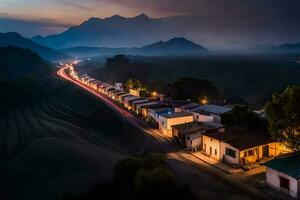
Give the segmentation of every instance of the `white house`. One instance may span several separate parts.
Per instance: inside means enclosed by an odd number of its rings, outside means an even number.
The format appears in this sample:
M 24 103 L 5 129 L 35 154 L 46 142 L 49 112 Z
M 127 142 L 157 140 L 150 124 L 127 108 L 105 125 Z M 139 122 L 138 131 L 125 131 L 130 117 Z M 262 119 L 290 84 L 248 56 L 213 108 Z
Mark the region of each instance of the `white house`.
M 230 164 L 238 167 L 243 166 L 248 166 L 254 163 L 269 159 L 282 153 L 286 153 L 285 147 L 278 142 L 263 133 L 253 130 L 242 128 L 222 128 L 218 132 L 210 133 L 203 133 L 203 153 L 217 160 L 223 161 Z
M 294 198 L 300 198 L 300 153 L 297 153 L 297 154 L 281 157 L 270 161 L 264 164 L 266 167 L 266 184 L 274 189 L 287 194 Z
M 124 100 L 124 106 L 127 108 L 129 108 L 129 101 L 133 100 L 140 99 L 140 97 L 134 96 L 127 96 L 129 97 L 125 97 Z
M 191 110 L 191 111 L 193 114 L 195 121 L 204 122 L 216 122 L 220 123 L 221 121 L 221 115 L 227 112 L 231 111 L 231 108 L 225 107 L 226 106 L 221 106 L 209 104 L 208 105 L 204 105 Z
M 132 95 L 128 93 L 124 93 L 126 94 L 119 95 L 117 99 L 117 101 L 121 102 L 122 103 L 124 98 L 128 96 L 130 96 Z
M 172 126 L 175 125 L 181 124 L 188 123 L 193 121 L 193 116 L 191 113 L 181 112 L 176 112 L 178 113 L 174 113 L 168 114 L 170 113 L 160 115 L 159 120 L 159 128 L 160 132 L 169 137 L 172 137 Z
M 173 113 L 173 109 L 166 107 L 162 107 L 160 108 L 150 108 L 149 111 L 149 117 L 150 117 L 155 121 L 156 121 L 158 124 L 159 120 L 160 115 L 169 113 L 169 114 Z
M 158 104 L 158 102 L 152 101 L 148 101 L 146 102 L 137 104 L 136 107 L 135 113 L 136 112 L 138 114 L 142 114 L 142 107 L 145 106 Z

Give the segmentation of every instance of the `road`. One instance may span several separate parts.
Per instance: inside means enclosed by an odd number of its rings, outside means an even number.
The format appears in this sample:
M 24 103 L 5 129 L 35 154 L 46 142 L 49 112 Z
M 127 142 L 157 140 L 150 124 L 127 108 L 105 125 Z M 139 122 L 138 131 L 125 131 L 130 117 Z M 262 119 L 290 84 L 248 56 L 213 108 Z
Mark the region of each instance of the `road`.
M 238 199 L 268 199 L 270 198 L 256 188 L 250 185 L 243 183 L 235 177 L 225 173 L 218 169 L 203 161 L 189 153 L 183 150 L 178 149 L 168 138 L 159 133 L 156 129 L 152 129 L 148 127 L 144 120 L 137 117 L 128 111 L 121 107 L 112 100 L 105 96 L 100 94 L 94 90 L 76 80 L 71 78 L 65 71 L 69 66 L 64 66 L 57 71 L 57 75 L 64 79 L 69 81 L 87 91 L 92 94 L 98 98 L 108 106 L 117 112 L 122 117 L 136 127 L 145 133 L 149 135 L 159 141 L 166 153 L 169 159 L 173 159 L 172 164 L 177 167 L 178 163 L 173 160 L 182 162 L 185 164 L 183 170 L 196 170 L 198 175 L 204 176 L 203 175 L 209 176 L 208 180 L 212 178 L 219 183 L 229 188 L 229 193 L 235 191 L 240 191 L 241 194 L 239 194 Z M 144 144 L 146 150 L 148 143 Z M 190 167 L 190 169 L 185 169 L 186 166 Z

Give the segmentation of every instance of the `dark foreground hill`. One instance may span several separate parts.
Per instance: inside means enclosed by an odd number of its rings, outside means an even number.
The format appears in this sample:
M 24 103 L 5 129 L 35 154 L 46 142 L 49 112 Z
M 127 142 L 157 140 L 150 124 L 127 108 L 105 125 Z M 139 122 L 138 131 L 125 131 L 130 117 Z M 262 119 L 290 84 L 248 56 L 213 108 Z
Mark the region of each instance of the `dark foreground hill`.
M 14 80 L 25 77 L 31 75 L 38 77 L 39 76 L 44 76 L 50 72 L 51 68 L 50 64 L 45 61 L 35 53 L 27 49 L 23 49 L 15 47 L 7 47 L 1 48 L 0 46 L 0 57 L 1 55 L 0 64 L 0 77 L 5 80 Z
M 51 61 L 57 61 L 64 60 L 72 58 L 71 57 L 67 55 L 53 49 L 46 47 L 37 44 L 31 40 L 23 37 L 20 35 L 16 33 L 0 33 L 0 47 L 14 46 L 17 47 L 28 49 L 40 55 L 43 59 Z

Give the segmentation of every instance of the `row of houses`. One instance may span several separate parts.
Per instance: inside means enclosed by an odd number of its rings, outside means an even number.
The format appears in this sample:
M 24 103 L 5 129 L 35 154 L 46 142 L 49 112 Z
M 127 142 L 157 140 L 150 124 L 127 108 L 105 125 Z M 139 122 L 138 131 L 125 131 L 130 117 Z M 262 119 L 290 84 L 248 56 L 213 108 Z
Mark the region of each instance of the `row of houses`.
M 242 127 L 224 127 L 221 123 L 221 115 L 231 110 L 231 108 L 225 106 L 211 105 L 202 105 L 188 101 L 163 101 L 143 98 L 132 92 L 128 92 L 124 91 L 121 83 L 117 83 L 113 85 L 96 80 L 86 75 L 80 76 L 72 70 L 70 74 L 74 78 L 78 80 L 111 99 L 130 111 L 144 118 L 150 124 L 157 129 L 164 135 L 171 138 L 179 145 L 187 150 L 194 151 L 200 151 L 205 155 L 218 161 L 227 163 L 235 167 L 244 167 L 252 165 L 256 163 L 265 163 L 266 169 L 266 182 L 270 187 L 289 194 L 295 198 L 299 197 L 300 175 L 300 158 L 299 154 L 293 156 L 283 157 L 276 159 L 271 159 L 289 152 L 284 145 L 265 134 L 254 129 Z

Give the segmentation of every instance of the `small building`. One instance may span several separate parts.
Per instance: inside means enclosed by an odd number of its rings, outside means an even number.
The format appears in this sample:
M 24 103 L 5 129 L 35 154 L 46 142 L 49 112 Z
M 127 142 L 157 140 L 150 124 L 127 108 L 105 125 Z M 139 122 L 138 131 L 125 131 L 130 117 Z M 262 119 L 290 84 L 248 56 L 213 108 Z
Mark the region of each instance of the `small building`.
M 121 95 L 119 98 L 119 102 L 124 106 L 125 100 L 128 99 L 129 99 L 135 96 L 131 95 L 132 94 L 123 94 L 125 95 Z
M 119 96 L 120 96 L 124 94 L 128 94 L 126 92 L 120 91 L 122 92 L 117 92 L 113 94 L 111 98 L 114 100 L 118 100 Z
M 158 104 L 158 102 L 154 101 L 147 101 L 143 103 L 140 103 L 136 104 L 136 110 L 135 111 L 136 113 L 141 115 L 142 113 L 142 107 L 145 106 Z
M 134 96 L 138 96 L 139 98 L 140 94 L 140 91 L 138 90 L 133 89 L 129 89 L 129 93 Z
M 188 123 L 193 121 L 193 115 L 190 113 L 182 112 L 179 112 L 170 114 L 169 113 L 160 115 L 159 120 L 159 129 L 161 133 L 169 137 L 172 137 L 172 126 L 175 125 L 181 124 Z
M 154 101 L 152 101 L 157 103 L 155 104 L 141 106 L 141 112 L 144 118 L 148 120 L 149 118 L 149 109 L 161 108 L 165 107 L 165 105 L 159 102 Z
M 129 101 L 140 99 L 139 97 L 135 96 L 129 96 L 125 98 L 124 99 L 124 104 L 125 108 L 129 109 Z
M 124 91 L 124 88 L 122 83 L 120 82 L 116 82 L 115 85 L 115 87 L 117 90 Z
M 162 107 L 158 108 L 149 108 L 149 118 L 148 116 L 149 120 L 152 120 L 156 122 L 158 126 L 158 124 L 160 115 L 165 114 L 170 114 L 174 113 L 173 109 L 172 109 L 168 107 Z
M 125 97 L 132 96 L 131 94 L 127 93 L 120 95 L 117 96 L 117 101 L 121 103 L 122 103 L 122 102 Z
M 130 110 L 134 110 L 134 103 L 140 101 L 145 100 L 147 99 L 143 98 L 137 97 L 139 98 L 133 99 L 128 101 L 128 109 Z
M 192 150 L 197 151 L 202 150 L 202 133 L 207 132 L 205 133 L 212 132 L 216 132 L 221 127 L 210 124 L 203 123 L 194 121 L 194 122 L 187 123 L 183 124 L 175 125 L 172 126 L 172 136 L 174 141 L 179 145 L 184 148 L 188 150 Z
M 290 155 L 274 159 L 264 164 L 266 167 L 266 184 L 274 189 L 289 195 L 294 198 L 300 198 L 300 153 L 296 153 L 298 154 Z
M 108 97 L 110 97 L 110 99 L 113 95 L 114 94 L 120 92 L 120 90 L 114 89 L 112 91 L 111 89 L 108 93 Z
M 209 104 L 208 105 L 204 105 L 199 107 L 195 109 L 191 109 L 191 111 L 193 114 L 195 120 L 201 122 L 216 122 L 220 123 L 221 121 L 221 115 L 232 110 L 233 109 L 223 106 L 221 106 Z
M 281 144 L 267 135 L 258 131 L 249 129 L 241 128 L 227 128 L 225 129 L 221 129 L 217 132 L 211 133 L 203 133 L 203 153 L 217 160 L 223 161 L 237 167 L 244 166 L 248 166 L 255 163 L 262 161 L 266 161 L 284 152 Z
M 137 106 L 140 104 L 142 104 L 150 102 L 150 100 L 146 99 L 143 99 L 135 101 L 132 103 L 133 111 L 137 112 Z

